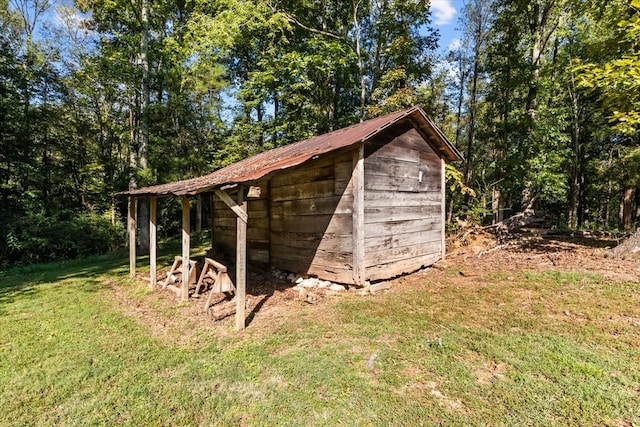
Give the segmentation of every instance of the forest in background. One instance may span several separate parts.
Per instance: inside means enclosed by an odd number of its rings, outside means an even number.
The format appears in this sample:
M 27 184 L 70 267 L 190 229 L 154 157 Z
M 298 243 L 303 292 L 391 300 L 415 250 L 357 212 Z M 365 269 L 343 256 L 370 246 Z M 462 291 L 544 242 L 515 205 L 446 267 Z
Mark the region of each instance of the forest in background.
M 545 212 L 557 227 L 633 230 L 640 214 L 640 0 L 465 0 L 458 24 L 463 35 L 459 48 L 444 55 L 438 53 L 439 37 L 427 0 L 251 0 L 68 0 L 0 0 L 0 234 L 6 244 L 0 246 L 0 267 L 108 251 L 124 243 L 121 219 L 127 206 L 113 194 L 125 189 L 202 175 L 253 154 L 406 107 L 420 104 L 466 158 L 450 170 L 449 217 L 489 224 L 531 205 Z M 171 235 L 179 225 L 179 202 L 164 199 L 160 205 L 160 233 Z

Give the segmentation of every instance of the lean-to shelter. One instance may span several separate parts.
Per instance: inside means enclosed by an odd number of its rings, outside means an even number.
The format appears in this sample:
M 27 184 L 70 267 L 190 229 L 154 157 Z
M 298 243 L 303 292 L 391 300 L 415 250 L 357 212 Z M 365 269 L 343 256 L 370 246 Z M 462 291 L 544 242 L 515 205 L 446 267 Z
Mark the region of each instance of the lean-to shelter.
M 236 251 L 238 297 L 244 298 L 244 276 L 247 262 L 347 284 L 364 285 L 367 280 L 383 280 L 430 265 L 445 256 L 445 163 L 461 160 L 462 156 L 419 106 L 364 121 L 345 128 L 261 153 L 204 176 L 125 192 L 130 198 L 130 232 L 135 236 L 135 198 L 151 197 L 151 248 L 155 249 L 155 202 L 158 195 L 183 197 L 183 258 L 188 259 L 189 243 L 189 212 L 188 197 L 203 194 L 214 195 L 212 229 L 213 243 Z M 155 254 L 152 252 L 152 281 L 155 281 Z M 183 299 L 188 298 L 188 291 L 183 284 Z M 244 318 L 237 324 L 238 328 L 244 327 Z M 135 269 L 135 252 L 130 265 Z

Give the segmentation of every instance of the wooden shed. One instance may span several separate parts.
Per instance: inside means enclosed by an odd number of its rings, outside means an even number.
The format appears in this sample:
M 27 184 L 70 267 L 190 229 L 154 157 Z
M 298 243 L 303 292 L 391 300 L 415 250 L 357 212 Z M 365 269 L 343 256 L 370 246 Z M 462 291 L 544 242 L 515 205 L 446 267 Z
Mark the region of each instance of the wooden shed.
M 445 203 L 445 162 L 461 160 L 462 156 L 420 107 L 413 107 L 253 156 L 205 176 L 168 184 L 142 188 L 124 193 L 132 197 L 152 197 L 152 211 L 156 196 L 178 196 L 185 198 L 201 194 L 214 194 L 212 227 L 213 243 L 237 251 L 237 264 L 248 262 L 347 284 L 364 285 L 365 281 L 386 279 L 430 265 L 445 256 L 444 231 Z M 188 202 L 184 216 L 188 249 Z

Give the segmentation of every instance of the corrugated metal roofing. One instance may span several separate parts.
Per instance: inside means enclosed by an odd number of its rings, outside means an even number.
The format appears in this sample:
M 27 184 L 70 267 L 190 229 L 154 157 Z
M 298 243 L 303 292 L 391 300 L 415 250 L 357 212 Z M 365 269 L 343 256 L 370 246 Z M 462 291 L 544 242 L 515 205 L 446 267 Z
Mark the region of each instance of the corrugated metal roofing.
M 292 144 L 273 149 L 248 158 L 203 176 L 171 183 L 145 187 L 121 193 L 134 196 L 167 195 L 184 196 L 207 192 L 225 185 L 251 182 L 261 178 L 272 172 L 299 165 L 316 156 L 354 145 L 366 140 L 404 119 L 409 119 L 414 126 L 428 134 L 437 151 L 448 161 L 462 160 L 462 155 L 447 139 L 428 117 L 420 107 L 413 107 L 408 109 L 375 118 L 341 129 Z

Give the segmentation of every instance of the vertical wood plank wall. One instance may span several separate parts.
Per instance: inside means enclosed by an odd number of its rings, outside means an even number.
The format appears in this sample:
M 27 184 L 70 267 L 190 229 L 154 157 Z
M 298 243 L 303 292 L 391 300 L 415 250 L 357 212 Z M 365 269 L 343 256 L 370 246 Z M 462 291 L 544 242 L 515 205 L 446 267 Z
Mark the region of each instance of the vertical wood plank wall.
M 414 271 L 425 265 L 430 265 L 441 258 L 443 227 L 441 212 L 442 206 L 441 159 L 415 129 L 411 128 L 399 135 L 388 136 L 383 133 L 365 144 L 365 259 L 366 275 L 369 280 L 385 279 L 397 275 Z

